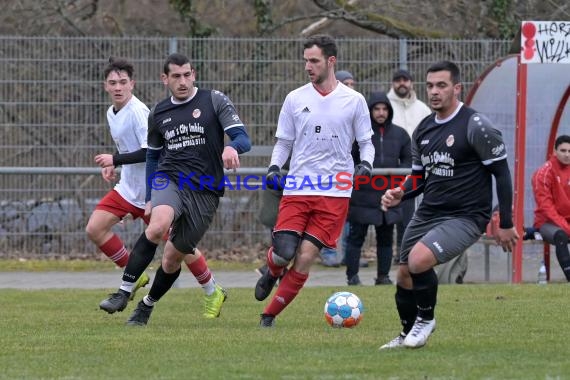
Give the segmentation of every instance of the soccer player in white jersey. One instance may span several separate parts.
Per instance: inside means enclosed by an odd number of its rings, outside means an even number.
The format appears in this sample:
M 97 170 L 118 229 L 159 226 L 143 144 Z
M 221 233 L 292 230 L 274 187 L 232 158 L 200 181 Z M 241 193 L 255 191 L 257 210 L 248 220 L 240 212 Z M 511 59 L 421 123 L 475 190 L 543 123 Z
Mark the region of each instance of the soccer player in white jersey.
M 260 327 L 272 327 L 276 316 L 290 304 L 308 279 L 309 271 L 322 247 L 335 248 L 347 214 L 353 175 L 370 175 L 374 152 L 374 147 L 371 141 L 372 131 L 367 103 L 362 95 L 339 82 L 335 77 L 337 46 L 333 38 L 326 35 L 315 35 L 305 40 L 303 56 L 310 83 L 288 93 L 280 113 L 276 133 L 277 141 L 273 151 L 266 181 L 284 189 L 277 221 L 274 229 L 272 246 L 267 253 L 268 270 L 256 283 L 255 298 L 261 302 L 269 296 L 277 280 L 292 260 L 293 264 L 283 277 L 272 299 L 261 314 Z M 361 163 L 355 168 L 351 155 L 352 144 L 355 140 L 359 143 Z M 290 169 L 286 177 L 282 177 L 281 168 L 291 153 Z
M 121 165 L 122 169 L 119 182 L 100 201 L 91 215 L 86 228 L 86 232 L 90 240 L 119 267 L 123 268 L 127 265 L 129 254 L 121 238 L 110 229 L 128 215 L 135 219 L 140 217 L 148 224 L 150 217 L 144 215 L 146 188 L 145 164 L 147 145 L 147 129 L 149 108 L 132 93 L 135 85 L 133 64 L 125 60 L 110 58 L 104 72 L 104 87 L 110 98 L 112 104 L 107 111 L 107 118 L 111 134 L 117 149 L 117 154 L 99 154 L 95 156 L 95 161 L 101 168 L 103 179 L 108 182 L 115 180 L 115 167 Z M 188 256 L 185 263 L 202 286 L 206 286 L 211 280 L 212 276 L 204 257 L 199 253 L 195 256 Z M 149 276 L 145 273 L 136 283 L 135 290 L 149 283 Z M 135 296 L 133 291 L 131 298 Z

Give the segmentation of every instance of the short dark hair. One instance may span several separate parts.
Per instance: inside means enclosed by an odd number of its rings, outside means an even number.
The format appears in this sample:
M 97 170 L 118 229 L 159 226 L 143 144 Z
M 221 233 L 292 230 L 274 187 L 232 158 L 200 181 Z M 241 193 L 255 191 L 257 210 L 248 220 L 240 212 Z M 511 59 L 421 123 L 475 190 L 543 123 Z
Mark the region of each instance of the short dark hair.
M 169 64 L 173 64 L 178 66 L 182 66 L 188 63 L 190 63 L 190 61 L 188 57 L 182 54 L 178 53 L 173 53 L 168 56 L 164 64 L 163 71 L 167 76 L 170 70 Z
M 455 84 L 460 83 L 461 80 L 460 75 L 460 71 L 457 65 L 450 61 L 441 61 L 432 65 L 427 69 L 426 74 L 434 72 L 445 71 L 449 71 L 451 76 L 452 83 Z
M 566 143 L 570 143 L 570 136 L 566 135 L 561 135 L 557 137 L 555 141 L 555 149 L 557 149 L 561 144 Z
M 319 47 L 322 51 L 324 56 L 327 58 L 334 56 L 336 57 L 338 51 L 335 40 L 332 36 L 323 34 L 318 34 L 320 35 L 315 35 L 308 37 L 305 41 L 303 45 L 304 49 L 307 49 L 315 46 Z
M 121 58 L 115 58 L 111 56 L 108 61 L 108 64 L 104 70 L 104 79 L 108 79 L 107 78 L 111 72 L 125 71 L 130 79 L 132 79 L 134 74 L 134 66 L 130 62 L 125 59 Z

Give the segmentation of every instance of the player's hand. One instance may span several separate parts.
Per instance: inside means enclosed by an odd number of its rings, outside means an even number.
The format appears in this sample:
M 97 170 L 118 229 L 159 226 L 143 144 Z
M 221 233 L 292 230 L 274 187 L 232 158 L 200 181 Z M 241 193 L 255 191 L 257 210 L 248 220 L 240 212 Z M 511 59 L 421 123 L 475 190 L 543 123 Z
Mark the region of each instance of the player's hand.
M 401 202 L 404 192 L 400 187 L 392 189 L 388 189 L 384 194 L 381 199 L 381 207 L 383 211 L 387 211 L 388 208 L 397 206 Z
M 231 169 L 235 170 L 240 167 L 239 155 L 236 149 L 230 146 L 225 146 L 224 150 L 222 154 L 222 159 L 224 166 L 225 169 Z
M 107 167 L 114 166 L 113 161 L 113 155 L 109 154 L 97 154 L 94 159 L 97 164 L 98 165 L 103 168 Z
M 273 165 L 269 167 L 268 172 L 266 176 L 266 179 L 267 187 L 274 190 L 283 190 L 284 186 L 283 180 L 283 176 L 280 169 L 277 165 Z
M 368 162 L 363 160 L 357 165 L 355 167 L 354 173 L 354 177 L 362 176 L 366 176 L 370 178 L 372 174 L 372 165 Z
M 520 237 L 518 233 L 514 227 L 507 229 L 503 229 L 499 228 L 495 236 L 496 243 L 501 246 L 504 252 L 512 252 L 513 249 Z
M 150 216 L 151 214 L 152 209 L 152 205 L 151 201 L 147 201 L 149 202 L 146 202 L 145 207 L 144 216 Z
M 107 166 L 109 167 L 104 167 L 101 169 L 101 173 L 104 180 L 109 183 L 115 180 L 116 179 L 116 175 L 115 170 L 113 166 Z

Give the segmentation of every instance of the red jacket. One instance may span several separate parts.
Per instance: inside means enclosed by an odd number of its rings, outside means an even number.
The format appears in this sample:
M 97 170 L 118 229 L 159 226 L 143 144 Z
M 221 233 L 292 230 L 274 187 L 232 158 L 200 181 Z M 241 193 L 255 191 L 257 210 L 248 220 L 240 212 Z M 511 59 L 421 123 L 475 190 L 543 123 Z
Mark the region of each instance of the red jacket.
M 547 222 L 558 226 L 564 230 L 570 236 L 570 165 L 562 165 L 554 154 L 548 161 L 533 174 L 532 179 L 532 186 L 536 204 L 534 224 L 535 228 L 539 228 Z

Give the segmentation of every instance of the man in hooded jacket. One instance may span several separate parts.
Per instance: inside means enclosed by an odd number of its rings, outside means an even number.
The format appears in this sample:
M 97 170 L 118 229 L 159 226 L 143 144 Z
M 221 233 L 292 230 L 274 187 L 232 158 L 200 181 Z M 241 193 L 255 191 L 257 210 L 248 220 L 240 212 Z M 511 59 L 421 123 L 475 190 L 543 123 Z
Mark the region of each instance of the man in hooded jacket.
M 349 206 L 348 220 L 350 224 L 345 260 L 348 285 L 361 285 L 358 274 L 361 252 L 367 233 L 369 225 L 374 225 L 376 230 L 377 277 L 375 281 L 375 285 L 392 284 L 389 274 L 392 259 L 393 231 L 394 224 L 402 220 L 402 211 L 400 207 L 392 208 L 382 212 L 380 201 L 382 196 L 386 190 L 398 181 L 394 176 L 376 176 L 368 183 L 355 183 Z M 392 123 L 394 113 L 390 101 L 385 92 L 373 92 L 370 96 L 368 102 L 373 132 L 372 141 L 375 148 L 373 168 L 411 168 L 411 140 L 409 134 L 401 127 Z M 353 146 L 353 157 L 357 165 L 359 155 L 358 146 Z

